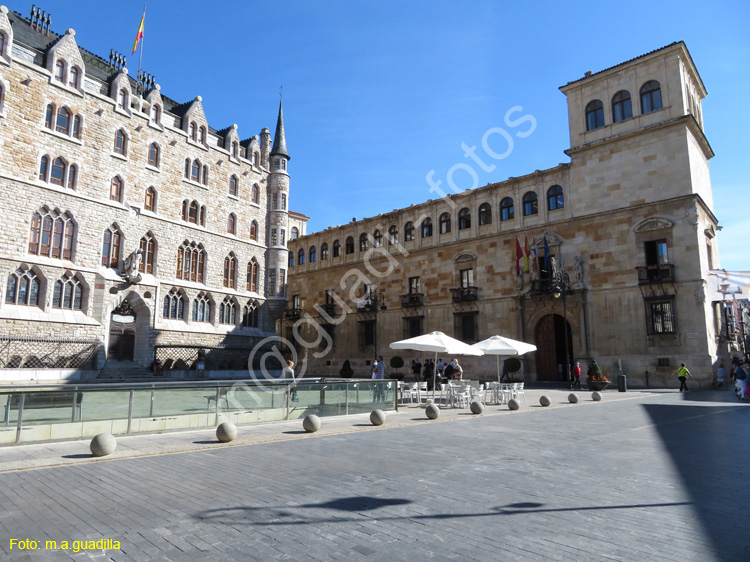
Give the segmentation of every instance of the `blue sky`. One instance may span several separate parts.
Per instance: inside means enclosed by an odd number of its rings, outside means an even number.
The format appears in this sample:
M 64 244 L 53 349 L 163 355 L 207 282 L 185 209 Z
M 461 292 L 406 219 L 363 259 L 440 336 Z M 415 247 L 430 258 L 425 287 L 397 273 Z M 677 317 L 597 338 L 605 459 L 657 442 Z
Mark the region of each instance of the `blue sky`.
M 393 1 L 249 2 L 151 1 L 147 6 L 142 68 L 155 76 L 165 95 L 182 102 L 201 94 L 209 124 L 218 130 L 236 122 L 242 139 L 275 126 L 280 84 L 284 86 L 285 123 L 291 162 L 291 208 L 311 216 L 309 232 L 435 198 L 424 177 L 432 170 L 442 180 L 453 165 L 467 161 L 460 144 L 481 146 L 482 134 L 492 127 L 504 127 L 504 115 L 511 107 L 520 106 L 537 120 L 537 129 L 527 138 L 517 140 L 513 152 L 490 173 L 479 171 L 479 186 L 570 161 L 562 151 L 569 146 L 565 97 L 557 88 L 591 70 L 595 72 L 679 40 L 685 40 L 709 93 L 703 105 L 706 135 L 717 156 L 710 161 L 715 213 L 723 229 L 718 236 L 722 268 L 750 271 L 744 239 L 750 234 L 750 187 L 745 170 L 749 149 L 750 112 L 743 110 L 750 87 L 750 2 L 740 1 L 703 2 L 638 0 L 605 8 L 602 2 Z M 42 0 L 37 5 L 51 13 L 55 32 L 74 27 L 79 45 L 103 57 L 113 48 L 128 56 L 128 67 L 134 74 L 139 64 L 130 51 L 143 8 L 143 2 L 58 1 Z M 31 4 L 7 3 L 8 8 L 26 14 Z M 470 188 L 469 176 L 456 173 L 456 184 Z

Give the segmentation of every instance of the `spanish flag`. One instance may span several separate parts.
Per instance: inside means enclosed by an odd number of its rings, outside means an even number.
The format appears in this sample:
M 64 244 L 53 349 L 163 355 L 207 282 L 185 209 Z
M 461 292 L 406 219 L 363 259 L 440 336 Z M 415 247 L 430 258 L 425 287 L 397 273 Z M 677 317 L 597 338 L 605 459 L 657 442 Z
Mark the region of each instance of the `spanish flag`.
M 524 256 L 522 248 L 516 236 L 516 275 L 519 276 L 521 275 L 521 262 Z
M 145 12 L 145 8 L 142 16 L 133 46 L 131 55 L 135 53 L 138 47 L 139 42 L 143 38 L 144 34 L 143 32 L 144 30 Z

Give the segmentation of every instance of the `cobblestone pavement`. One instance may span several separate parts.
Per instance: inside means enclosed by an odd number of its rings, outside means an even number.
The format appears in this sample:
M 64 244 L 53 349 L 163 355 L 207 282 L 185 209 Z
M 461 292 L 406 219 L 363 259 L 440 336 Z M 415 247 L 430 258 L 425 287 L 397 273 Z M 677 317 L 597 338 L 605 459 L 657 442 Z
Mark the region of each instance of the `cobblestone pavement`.
M 297 421 L 242 429 L 239 446 L 214 446 L 210 431 L 120 438 L 116 458 L 91 463 L 86 441 L 0 449 L 0 462 L 7 471 L 0 474 L 0 552 L 9 560 L 296 560 L 300 561 L 487 560 L 609 560 L 742 561 L 750 559 L 747 509 L 750 504 L 750 451 L 747 446 L 750 408 L 734 401 L 731 391 L 605 393 L 605 400 L 597 404 L 582 392 L 580 404 L 567 404 L 567 392 L 545 391 L 552 398 L 553 408 L 538 407 L 538 394 L 529 393 L 529 404 L 516 413 L 491 405 L 483 416 L 471 416 L 466 410 L 446 412 L 435 422 L 426 421 L 419 407 L 404 408 L 380 428 L 370 428 L 365 415 L 327 420 L 321 433 L 306 436 Z M 102 540 L 119 540 L 120 550 L 47 551 L 45 541 Z M 37 550 L 10 549 L 11 539 L 39 541 Z M 70 465 L 11 471 L 25 462 L 25 466 L 42 466 L 66 462 Z

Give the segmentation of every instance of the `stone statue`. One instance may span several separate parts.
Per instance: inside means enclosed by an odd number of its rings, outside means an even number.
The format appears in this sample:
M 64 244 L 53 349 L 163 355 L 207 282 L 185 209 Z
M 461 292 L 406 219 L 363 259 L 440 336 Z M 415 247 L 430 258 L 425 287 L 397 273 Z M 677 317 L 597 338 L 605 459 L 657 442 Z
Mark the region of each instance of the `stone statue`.
M 574 273 L 575 277 L 574 288 L 583 288 L 583 262 L 579 255 L 574 258 Z
M 142 280 L 142 276 L 139 271 L 140 265 L 143 259 L 143 252 L 140 248 L 133 252 L 126 257 L 123 262 L 123 267 L 121 277 L 131 284 L 137 284 Z

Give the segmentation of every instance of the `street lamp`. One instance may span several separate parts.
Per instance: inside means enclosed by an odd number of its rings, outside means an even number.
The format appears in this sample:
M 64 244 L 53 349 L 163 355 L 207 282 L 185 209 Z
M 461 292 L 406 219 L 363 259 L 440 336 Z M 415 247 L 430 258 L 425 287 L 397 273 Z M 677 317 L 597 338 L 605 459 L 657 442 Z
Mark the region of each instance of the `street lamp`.
M 561 271 L 555 272 L 555 281 L 551 288 L 556 299 L 562 296 L 563 304 L 564 325 L 565 367 L 566 382 L 570 382 L 571 378 L 570 370 L 569 339 L 566 302 L 566 296 L 575 293 L 570 287 L 570 279 L 568 274 Z
M 375 357 L 378 358 L 378 348 L 377 337 L 378 327 L 377 316 L 378 310 L 384 311 L 388 309 L 385 303 L 385 298 L 383 292 L 377 292 L 373 289 L 370 290 L 366 297 L 369 302 L 366 306 L 366 308 L 374 312 L 376 316 L 373 334 L 373 338 Z

